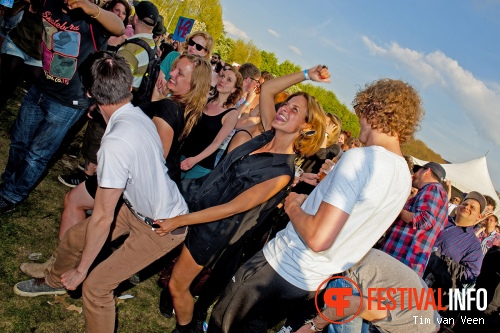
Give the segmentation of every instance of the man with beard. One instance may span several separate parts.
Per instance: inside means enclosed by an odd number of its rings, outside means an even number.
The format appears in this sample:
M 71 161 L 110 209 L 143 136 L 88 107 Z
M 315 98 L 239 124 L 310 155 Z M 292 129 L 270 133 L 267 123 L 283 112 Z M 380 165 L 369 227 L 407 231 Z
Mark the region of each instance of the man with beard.
M 380 249 L 404 263 L 414 270 L 421 277 L 422 277 L 433 246 L 440 232 L 444 227 L 447 220 L 447 208 L 448 204 L 447 193 L 441 184 L 447 174 L 440 164 L 434 162 L 430 162 L 421 167 L 417 165 L 414 169 L 415 173 L 413 176 L 412 186 L 419 190 L 416 196 L 409 199 L 405 205 L 399 216 L 388 230 L 381 244 Z

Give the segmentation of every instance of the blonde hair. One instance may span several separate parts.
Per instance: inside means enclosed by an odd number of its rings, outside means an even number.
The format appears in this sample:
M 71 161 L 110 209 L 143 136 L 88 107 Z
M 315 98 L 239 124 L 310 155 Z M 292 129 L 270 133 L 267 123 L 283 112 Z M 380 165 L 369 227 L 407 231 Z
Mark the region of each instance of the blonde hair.
M 395 80 L 386 78 L 376 81 L 369 85 L 363 90 L 357 93 L 353 101 L 354 110 L 358 117 L 364 117 L 374 130 L 378 130 L 389 135 L 398 137 L 401 145 L 412 138 L 415 132 L 419 127 L 420 122 L 424 115 L 424 111 L 421 105 L 422 103 L 417 91 L 410 85 L 399 80 Z
M 171 98 L 176 101 L 184 105 L 184 116 L 185 124 L 182 132 L 179 137 L 179 139 L 185 138 L 189 134 L 191 130 L 198 121 L 202 114 L 203 109 L 207 102 L 207 98 L 210 87 L 211 79 L 211 66 L 206 59 L 196 55 L 188 54 L 182 54 L 171 64 L 173 69 L 179 61 L 184 58 L 191 62 L 194 66 L 191 79 L 189 92 L 183 95 L 172 95 Z
M 298 92 L 289 96 L 288 101 L 292 98 L 297 96 L 301 96 L 305 98 L 307 102 L 307 109 L 308 113 L 305 120 L 307 124 L 301 131 L 297 138 L 294 141 L 294 150 L 297 154 L 305 156 L 312 156 L 320 149 L 325 137 L 326 129 L 326 122 L 325 113 L 322 107 L 314 97 L 305 92 Z M 314 135 L 306 135 L 307 132 L 312 130 L 316 131 Z
M 206 42 L 206 46 L 205 47 L 207 52 L 204 58 L 209 61 L 213 46 L 213 39 L 209 33 L 202 31 L 195 31 L 190 34 L 186 37 L 184 50 L 187 50 L 187 46 L 190 40 L 197 36 L 200 36 L 204 38 Z
M 335 128 L 330 136 L 327 140 L 327 147 L 337 143 L 341 132 L 342 121 L 341 120 L 337 115 L 330 113 L 326 113 L 326 117 L 328 117 L 332 123 L 337 126 Z

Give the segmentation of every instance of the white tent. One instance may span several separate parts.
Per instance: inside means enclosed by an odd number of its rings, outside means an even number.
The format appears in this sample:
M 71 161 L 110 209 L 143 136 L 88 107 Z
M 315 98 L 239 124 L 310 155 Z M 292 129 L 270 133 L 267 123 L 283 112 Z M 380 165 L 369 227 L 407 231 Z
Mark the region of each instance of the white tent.
M 487 167 L 486 156 L 465 162 L 461 163 L 445 164 L 441 164 L 446 172 L 446 179 L 451 180 L 452 186 L 465 193 L 472 191 L 476 191 L 482 194 L 491 196 L 497 203 L 495 214 L 499 217 L 500 209 L 500 201 L 492 183 Z M 423 165 L 427 163 L 427 161 L 420 160 L 412 156 L 415 165 Z

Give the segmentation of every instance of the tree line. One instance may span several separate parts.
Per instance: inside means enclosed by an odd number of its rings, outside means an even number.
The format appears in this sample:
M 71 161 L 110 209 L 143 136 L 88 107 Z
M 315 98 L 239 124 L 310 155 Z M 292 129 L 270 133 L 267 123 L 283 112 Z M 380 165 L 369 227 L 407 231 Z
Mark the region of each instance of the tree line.
M 165 26 L 170 33 L 174 31 L 179 16 L 185 16 L 196 20 L 193 30 L 199 29 L 206 30 L 214 39 L 214 52 L 219 53 L 222 59 L 229 63 L 236 63 L 241 64 L 247 62 L 253 63 L 263 71 L 269 72 L 280 77 L 303 69 L 287 59 L 281 63 L 273 52 L 259 49 L 253 42 L 240 39 L 235 40 L 227 36 L 223 26 L 222 13 L 222 7 L 219 0 L 151 0 L 159 9 L 160 14 L 164 17 Z M 342 128 L 348 130 L 357 138 L 360 130 L 358 118 L 346 105 L 340 102 L 334 92 L 313 84 L 306 83 L 297 85 L 294 89 L 305 91 L 316 97 L 326 112 L 333 113 L 340 117 L 342 121 Z M 413 156 L 423 160 L 447 163 L 440 155 L 436 153 L 420 140 L 412 140 L 406 144 L 402 148 L 404 154 Z

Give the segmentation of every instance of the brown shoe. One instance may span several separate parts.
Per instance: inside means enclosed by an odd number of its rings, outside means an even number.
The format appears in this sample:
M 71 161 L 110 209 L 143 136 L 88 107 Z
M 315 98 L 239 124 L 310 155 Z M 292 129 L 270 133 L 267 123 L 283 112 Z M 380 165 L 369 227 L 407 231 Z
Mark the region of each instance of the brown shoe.
M 36 278 L 44 278 L 48 273 L 52 267 L 53 264 L 55 260 L 55 256 L 51 256 L 46 262 L 42 263 L 24 263 L 20 265 L 20 268 L 23 273 L 31 277 Z

